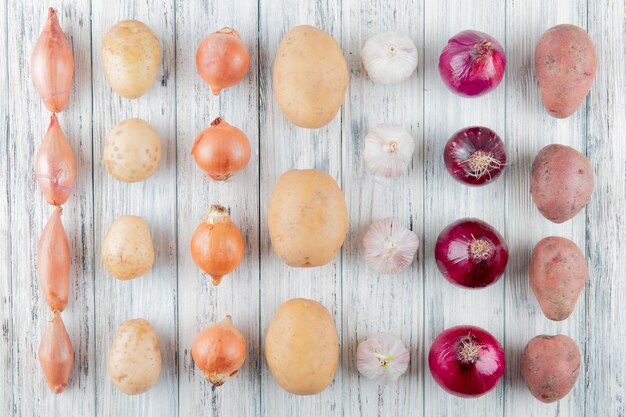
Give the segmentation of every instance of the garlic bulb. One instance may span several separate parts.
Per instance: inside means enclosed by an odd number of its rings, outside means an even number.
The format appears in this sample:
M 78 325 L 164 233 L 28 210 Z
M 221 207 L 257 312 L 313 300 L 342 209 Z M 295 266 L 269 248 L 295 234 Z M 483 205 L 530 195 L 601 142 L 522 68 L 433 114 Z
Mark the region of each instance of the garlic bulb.
M 364 66 L 371 80 L 376 83 L 387 84 L 397 83 L 408 79 L 415 70 L 418 63 L 418 52 L 416 47 L 410 37 L 403 33 L 398 31 L 388 31 L 379 33 L 369 38 L 362 49 L 361 54 Z
M 379 124 L 372 129 L 367 134 L 363 151 L 364 159 L 370 171 L 375 175 L 387 177 L 395 177 L 405 174 L 411 161 L 415 147 L 415 143 L 413 138 L 408 131 L 399 126 L 384 124 Z
M 373 269 L 382 274 L 397 274 L 406 268 L 411 264 L 419 246 L 419 241 L 417 236 L 414 232 L 399 224 L 392 218 L 386 218 L 371 224 L 363 239 L 364 253 L 365 263 Z
M 399 338 L 393 335 L 385 333 L 377 333 L 360 342 L 357 348 L 357 368 L 360 373 L 370 379 L 374 379 L 381 384 L 388 384 L 396 382 L 399 377 L 407 371 L 410 358 L 409 352 Z

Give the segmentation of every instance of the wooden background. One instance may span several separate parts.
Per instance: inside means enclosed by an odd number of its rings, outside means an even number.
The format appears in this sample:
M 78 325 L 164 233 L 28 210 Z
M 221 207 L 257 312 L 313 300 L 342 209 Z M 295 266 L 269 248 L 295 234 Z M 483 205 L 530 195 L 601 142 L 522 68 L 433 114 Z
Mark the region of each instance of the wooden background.
M 624 416 L 626 403 L 626 190 L 624 1 L 615 0 L 526 0 L 522 1 L 378 0 L 131 1 L 127 0 L 0 0 L 0 112 L 5 139 L 0 141 L 0 323 L 0 416 L 9 416 L 355 416 Z M 38 237 L 52 210 L 35 184 L 32 160 L 50 119 L 29 78 L 31 50 L 47 17 L 47 3 L 59 9 L 60 22 L 73 48 L 76 66 L 70 106 L 58 117 L 78 159 L 78 182 L 62 216 L 72 249 L 70 304 L 63 314 L 76 354 L 70 387 L 58 397 L 47 390 L 35 353 L 49 314 L 37 283 L 36 250 Z M 340 256 L 327 266 L 308 270 L 288 268 L 279 261 L 271 248 L 266 222 L 269 196 L 280 174 L 291 168 L 316 168 L 329 172 L 344 189 L 350 215 L 350 230 Z M 327 127 L 312 131 L 295 127 L 282 116 L 272 91 L 272 64 L 277 45 L 288 28 L 305 22 L 330 32 L 341 45 L 350 70 L 350 83 L 341 112 Z M 320 300 L 333 314 L 341 342 L 340 366 L 332 385 L 319 396 L 296 397 L 279 389 L 264 360 L 262 346 L 266 328 L 280 302 L 299 296 Z M 587 29 L 598 49 L 598 73 L 590 95 L 575 115 L 563 121 L 548 117 L 540 102 L 533 69 L 533 49 L 541 33 L 557 23 L 572 23 Z M 434 383 L 424 359 L 434 337 L 445 328 L 462 323 L 480 325 L 494 334 L 506 348 L 506 375 L 494 391 L 474 401 L 450 397 Z M 511 257 L 506 275 L 490 288 L 472 291 L 456 288 L 441 277 L 433 259 L 434 242 L 442 227 L 464 216 L 478 217 L 498 228 L 508 243 Z M 551 224 L 538 213 L 528 193 L 531 163 L 538 149 L 550 143 L 568 144 L 587 154 L 594 168 L 596 184 L 592 200 L 578 216 L 562 225 Z M 571 238 L 586 253 L 591 275 L 571 318 L 555 324 L 544 317 L 528 285 L 527 268 L 533 245 L 551 233 Z M 150 25 L 161 40 L 163 58 L 157 82 L 146 95 L 136 100 L 120 99 L 106 84 L 99 55 L 103 36 L 116 21 L 136 18 Z M 458 98 L 443 87 L 435 63 L 449 36 L 469 28 L 485 31 L 501 41 L 507 53 L 506 78 L 494 92 L 477 99 Z M 549 406 L 532 398 L 520 377 L 519 354 L 531 336 L 546 334 L 567 333 L 579 343 L 584 359 L 577 385 L 565 400 Z M 118 392 L 106 374 L 106 356 L 117 326 L 125 319 L 144 317 L 157 329 L 164 365 L 158 384 L 147 394 L 131 397 Z M 441 163 L 444 143 L 454 132 L 471 124 L 492 127 L 505 141 L 510 162 L 500 180 L 484 188 L 469 188 L 452 180 Z M 246 238 L 246 260 L 215 289 L 195 265 L 188 250 L 191 235 L 212 202 L 227 205 Z M 129 117 L 142 117 L 159 131 L 165 151 L 157 173 L 143 183 L 127 184 L 112 179 L 101 162 L 106 133 L 118 122 Z M 248 340 L 249 356 L 238 377 L 214 390 L 194 367 L 189 350 L 197 330 L 230 314 Z M 158 260 L 151 272 L 130 282 L 116 281 L 100 260 L 101 239 L 112 221 L 122 214 L 144 215 L 151 228 Z M 248 134 L 253 149 L 249 166 L 225 185 L 211 182 L 196 166 L 190 153 L 194 137 L 219 115 Z M 202 37 L 224 26 L 235 26 L 251 51 L 251 67 L 244 81 L 214 98 L 195 70 L 195 50 Z M 419 260 L 398 277 L 379 277 L 365 267 L 359 253 L 361 237 L 370 221 L 393 215 L 420 235 Z M 360 47 L 371 34 L 392 28 L 408 32 L 420 50 L 418 71 L 406 82 L 391 87 L 369 82 L 360 62 Z M 383 122 L 402 124 L 416 137 L 416 151 L 409 175 L 395 180 L 377 180 L 367 173 L 362 158 L 363 139 L 370 126 Z M 381 330 L 399 333 L 412 352 L 410 370 L 395 386 L 380 387 L 358 375 L 355 364 L 356 343 L 367 335 Z

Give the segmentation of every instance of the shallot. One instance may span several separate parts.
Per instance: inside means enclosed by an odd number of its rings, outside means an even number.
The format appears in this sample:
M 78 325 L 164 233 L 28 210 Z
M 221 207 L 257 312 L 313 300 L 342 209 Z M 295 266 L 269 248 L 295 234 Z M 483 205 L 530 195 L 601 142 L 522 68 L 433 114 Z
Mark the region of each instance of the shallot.
M 53 8 L 48 9 L 48 19 L 35 45 L 31 58 L 31 76 L 34 84 L 46 107 L 52 112 L 59 112 L 66 108 L 69 99 L 74 67 L 74 61 L 69 43 L 58 22 L 57 11 Z
M 74 357 L 74 353 L 70 339 L 60 315 L 59 312 L 54 312 L 52 318 L 48 323 L 47 327 L 40 342 L 38 350 L 38 358 L 49 388 L 53 393 L 60 393 L 67 387 L 73 365 Z
M 67 305 L 69 288 L 70 259 L 69 244 L 61 220 L 62 208 L 57 206 L 54 210 L 39 239 L 37 258 L 39 281 L 45 299 L 51 311 L 63 311 Z
M 66 137 L 60 127 L 56 115 L 52 114 L 50 120 L 50 124 L 35 157 L 35 177 L 40 189 L 50 205 L 61 205 L 65 203 L 70 196 L 76 180 L 76 163 L 74 154 Z

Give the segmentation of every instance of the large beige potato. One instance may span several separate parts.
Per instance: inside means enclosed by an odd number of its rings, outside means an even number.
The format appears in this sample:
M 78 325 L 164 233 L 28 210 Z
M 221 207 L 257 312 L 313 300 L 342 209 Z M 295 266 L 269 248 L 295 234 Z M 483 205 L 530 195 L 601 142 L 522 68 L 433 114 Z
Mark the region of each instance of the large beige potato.
M 144 393 L 154 386 L 159 378 L 162 362 L 158 339 L 156 333 L 150 323 L 144 319 L 134 319 L 123 322 L 116 333 L 113 343 L 109 352 L 107 365 L 110 378 L 122 392 L 131 395 Z
M 273 73 L 274 91 L 279 105 L 286 118 L 298 126 L 308 128 L 319 128 L 325 126 L 334 118 L 342 104 L 349 77 L 346 61 L 338 44 L 329 34 L 314 27 L 306 25 L 302 25 L 294 28 L 287 32 L 279 45 L 275 60 Z
M 137 98 L 143 95 L 152 85 L 156 79 L 161 57 L 160 43 L 154 32 L 145 24 L 136 20 L 122 20 L 113 26 L 104 37 L 101 51 L 102 63 L 106 79 L 116 93 L 125 98 Z
M 347 211 L 344 197 L 336 182 L 326 173 L 316 170 L 289 170 L 280 177 L 271 195 L 268 212 L 269 231 L 273 247 L 280 259 L 288 265 L 295 267 L 311 267 L 325 265 L 334 258 L 344 241 L 348 228 Z
M 126 182 L 136 182 L 145 180 L 155 172 L 160 163 L 162 152 L 161 142 L 157 132 L 148 123 L 141 119 L 135 118 L 124 120 L 114 127 L 107 136 L 103 155 L 103 161 L 109 173 L 118 180 Z
M 282 304 L 270 323 L 266 334 L 265 347 L 265 354 L 267 362 L 274 377 L 280 386 L 287 391 L 299 395 L 309 395 L 316 394 L 324 390 L 332 381 L 336 371 L 339 352 L 337 331 L 331 315 L 323 305 L 315 301 L 296 297 Z
M 583 101 L 590 89 L 595 77 L 597 65 L 596 49 L 590 37 L 582 28 L 569 24 L 562 24 L 553 27 L 543 33 L 538 42 L 535 51 L 535 70 L 543 105 L 550 115 L 557 118 L 565 118 L 575 113 Z
M 102 258 L 106 266 L 115 277 L 121 280 L 128 280 L 139 276 L 149 271 L 154 263 L 154 250 L 150 232 L 148 225 L 142 217 L 126 215 L 118 218 L 110 227 L 102 243 Z

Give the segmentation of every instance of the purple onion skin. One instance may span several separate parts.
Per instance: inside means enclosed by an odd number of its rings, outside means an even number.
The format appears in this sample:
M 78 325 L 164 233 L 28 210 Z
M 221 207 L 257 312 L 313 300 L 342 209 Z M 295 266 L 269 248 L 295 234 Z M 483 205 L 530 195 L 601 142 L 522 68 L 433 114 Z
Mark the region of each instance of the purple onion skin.
M 505 368 L 505 356 L 502 346 L 496 338 L 484 329 L 474 326 L 464 325 L 450 328 L 439 334 L 434 341 L 429 352 L 429 367 L 434 380 L 448 393 L 462 397 L 479 397 L 492 390 L 503 376 Z M 472 354 L 468 360 L 465 359 L 468 351 Z M 470 350 L 463 349 L 468 346 Z
M 503 143 L 499 136 L 491 129 L 484 127 L 468 127 L 457 132 L 449 139 L 444 148 L 444 162 L 449 173 L 458 181 L 471 186 L 480 186 L 485 185 L 493 181 L 500 175 L 506 164 L 507 158 Z M 472 159 L 477 157 L 481 153 L 490 158 L 488 166 L 478 174 L 472 164 Z
M 506 65 L 506 58 L 503 47 L 496 39 L 482 32 L 470 30 L 466 30 L 452 37 L 441 53 L 438 66 L 442 80 L 450 90 L 459 95 L 466 97 L 475 97 L 485 94 L 499 85 L 503 77 Z
M 485 222 L 472 218 L 466 218 L 457 221 L 446 227 L 438 236 L 435 247 L 435 257 L 438 268 L 445 278 L 454 284 L 468 288 L 481 288 L 493 284 L 504 274 L 508 260 L 508 248 L 502 236 L 491 226 Z

